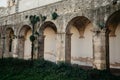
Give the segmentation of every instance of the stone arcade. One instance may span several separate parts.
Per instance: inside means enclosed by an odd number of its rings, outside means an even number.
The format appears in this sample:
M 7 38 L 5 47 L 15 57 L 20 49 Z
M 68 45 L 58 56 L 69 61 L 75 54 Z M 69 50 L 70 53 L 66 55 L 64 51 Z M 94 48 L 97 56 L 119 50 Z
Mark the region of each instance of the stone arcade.
M 24 18 L 27 16 L 33 15 L 44 16 L 48 19 L 44 20 L 40 19 L 40 22 L 37 23 L 35 27 L 35 36 L 36 38 L 34 44 L 35 44 L 34 51 L 34 58 L 36 59 L 43 58 L 47 60 L 49 60 L 53 62 L 63 61 L 68 62 L 74 64 L 76 64 L 88 66 L 92 66 L 93 68 L 102 69 L 106 69 L 106 67 L 115 68 L 120 69 L 120 1 L 118 0 L 116 4 L 113 4 L 113 0 L 43 0 L 8 0 L 8 7 L 6 8 L 0 8 L 0 58 L 5 57 L 3 58 L 10 57 L 15 57 L 25 59 L 30 59 L 31 57 L 31 43 L 29 38 L 32 33 L 32 27 L 30 24 L 29 19 Z M 56 19 L 52 19 L 52 14 L 54 13 L 58 14 L 58 18 L 57 16 Z

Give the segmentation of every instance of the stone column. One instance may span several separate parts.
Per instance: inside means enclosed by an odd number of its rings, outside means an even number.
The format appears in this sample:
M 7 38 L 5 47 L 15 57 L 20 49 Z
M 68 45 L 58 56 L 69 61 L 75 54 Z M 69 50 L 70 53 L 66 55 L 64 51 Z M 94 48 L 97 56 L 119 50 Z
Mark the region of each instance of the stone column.
M 25 40 L 24 37 L 20 37 L 18 40 L 18 56 L 20 59 L 24 59 L 24 44 Z
M 106 30 L 104 29 L 100 30 L 102 29 L 94 29 L 93 32 L 93 67 L 97 69 L 103 70 L 106 69 L 106 41 L 105 34 Z
M 72 34 L 71 33 L 67 33 L 66 35 L 65 42 L 65 60 L 67 63 L 71 63 L 71 38 Z
M 12 53 L 14 53 L 12 55 L 14 58 L 18 57 L 17 53 L 17 49 L 18 39 L 16 38 L 14 39 L 13 40 L 13 49 Z
M 3 38 L 1 40 L 2 44 L 1 45 L 1 58 L 4 58 L 5 50 L 5 36 L 0 37 Z
M 42 59 L 43 57 L 44 59 L 44 40 L 45 36 L 44 35 L 40 35 L 38 39 L 38 58 Z
M 56 41 L 57 41 L 56 46 L 56 50 L 57 54 L 56 52 L 56 58 L 57 62 L 63 61 L 64 63 L 65 59 L 65 33 L 57 33 Z
M 2 58 L 2 41 L 0 36 L 0 58 Z
M 6 32 L 6 36 L 4 36 L 5 39 L 3 41 L 4 49 L 3 47 L 4 53 L 3 51 L 3 56 L 6 58 L 10 57 L 9 48 L 9 39 L 10 41 L 8 34 Z
M 36 39 L 35 38 L 34 45 L 34 53 L 33 58 L 36 59 L 38 58 L 38 49 L 39 43 L 38 36 L 36 35 L 34 35 Z

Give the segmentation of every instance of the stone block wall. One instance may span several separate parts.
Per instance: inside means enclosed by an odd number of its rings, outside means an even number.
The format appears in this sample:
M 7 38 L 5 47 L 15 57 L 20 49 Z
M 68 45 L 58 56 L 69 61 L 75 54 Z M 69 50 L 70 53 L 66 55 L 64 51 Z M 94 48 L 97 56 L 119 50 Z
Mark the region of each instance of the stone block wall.
M 70 62 L 71 58 L 72 58 L 70 52 L 71 54 L 71 48 L 68 47 L 72 45 L 70 44 L 65 44 L 67 43 L 71 43 L 71 41 L 70 39 L 66 40 L 66 38 L 68 38 L 72 36 L 73 35 L 69 36 L 68 35 L 66 31 L 66 30 L 69 25 L 70 22 L 76 17 L 82 17 L 80 16 L 87 18 L 93 26 L 91 27 L 95 28 L 101 25 L 104 26 L 105 26 L 110 15 L 119 10 L 120 10 L 120 1 L 115 5 L 112 4 L 112 0 L 71 0 L 62 0 L 62 1 L 50 4 L 43 6 L 37 7 L 33 9 L 27 10 L 22 12 L 12 13 L 13 12 L 10 8 L 0 9 L 0 27 L 4 30 L 0 32 L 2 36 L 4 31 L 5 33 L 7 28 L 11 28 L 14 32 L 14 34 L 16 37 L 18 44 L 16 44 L 16 54 L 21 58 L 23 58 L 24 50 L 24 38 L 20 33 L 23 28 L 23 27 L 30 26 L 28 27 L 32 29 L 32 27 L 30 24 L 29 19 L 24 18 L 27 16 L 34 15 L 38 15 L 38 16 L 42 15 L 47 17 L 48 18 L 44 21 L 41 21 L 37 24 L 36 29 L 40 35 L 39 35 L 37 39 L 39 44 L 38 47 L 37 51 L 35 51 L 36 53 L 38 52 L 38 57 L 44 57 L 44 47 L 45 47 L 43 43 L 44 43 L 44 35 L 40 32 L 45 32 L 40 30 L 42 25 L 43 24 L 49 21 L 53 23 L 56 27 L 57 32 L 56 33 L 57 37 L 56 38 L 56 49 L 57 49 L 56 53 L 57 57 L 56 58 L 56 62 L 59 61 L 65 61 Z M 93 58 L 84 57 L 80 58 L 80 60 L 85 62 L 87 60 L 91 61 L 91 63 L 97 67 L 95 68 L 101 69 L 105 69 L 105 58 L 106 50 L 105 45 L 106 43 L 103 44 L 101 43 L 105 41 L 105 32 L 103 35 L 102 32 L 100 36 L 95 36 L 95 39 L 93 36 L 93 45 L 92 43 L 90 44 L 94 46 L 93 48 L 93 52 L 90 52 L 94 54 Z M 59 17 L 55 20 L 52 19 L 52 13 L 53 13 L 55 12 L 57 13 Z M 85 33 L 86 33 L 84 28 L 82 28 L 80 32 L 84 37 Z M 48 26 L 54 29 L 53 26 L 54 25 L 48 24 L 50 25 L 46 24 L 48 28 Z M 4 41 L 1 41 L 1 45 L 4 44 Z M 2 46 L 0 51 L 4 49 L 3 48 Z M 7 54 L 6 51 L 4 51 L 4 54 Z M 96 40 L 98 40 L 97 42 L 96 44 Z M 98 52 L 95 51 L 97 50 Z M 84 20 L 83 21 L 84 23 Z M 37 45 L 37 42 L 36 43 Z M 100 44 L 97 44 L 98 43 Z M 98 48 L 100 49 L 97 49 Z

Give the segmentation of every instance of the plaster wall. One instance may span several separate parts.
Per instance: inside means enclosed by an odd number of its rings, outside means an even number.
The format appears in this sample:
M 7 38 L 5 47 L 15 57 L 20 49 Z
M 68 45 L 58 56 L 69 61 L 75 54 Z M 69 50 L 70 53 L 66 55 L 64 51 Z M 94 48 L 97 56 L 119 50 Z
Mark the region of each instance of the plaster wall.
M 116 32 L 115 31 L 116 36 L 114 37 L 110 37 L 110 45 L 109 43 L 110 46 L 110 50 L 109 48 L 110 52 L 110 62 L 111 68 L 120 68 L 120 23 L 117 27 Z
M 89 30 L 93 27 L 91 26 L 93 25 L 89 24 L 86 29 L 85 31 L 84 38 L 80 38 L 80 35 L 77 29 L 74 27 L 71 28 L 71 34 L 72 32 L 71 41 L 71 61 L 73 64 L 77 64 L 82 65 L 92 66 L 92 58 L 93 54 L 92 45 L 92 32 Z
M 31 44 L 30 37 L 32 33 L 31 30 L 29 30 L 26 35 L 25 37 L 24 50 L 24 59 L 30 59 L 31 57 Z
M 18 41 L 17 41 L 16 37 L 14 40 L 13 38 L 13 57 L 18 57 L 18 55 L 16 54 Z
M 44 59 L 49 60 L 53 62 L 56 62 L 56 35 L 53 29 L 48 27 L 47 27 L 44 32 L 45 37 L 44 46 Z

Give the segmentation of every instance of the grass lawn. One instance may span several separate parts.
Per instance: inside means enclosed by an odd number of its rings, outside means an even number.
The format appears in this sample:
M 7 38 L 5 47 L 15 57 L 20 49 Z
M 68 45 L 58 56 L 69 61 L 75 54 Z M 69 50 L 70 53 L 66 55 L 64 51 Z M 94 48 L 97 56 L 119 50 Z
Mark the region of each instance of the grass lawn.
M 120 76 L 115 76 L 111 74 L 106 71 L 101 71 L 93 69 L 91 70 L 86 70 L 82 69 L 77 65 L 73 65 L 71 66 L 70 64 L 62 63 L 62 62 L 58 64 L 53 63 L 48 61 L 42 60 L 34 60 L 32 65 L 31 63 L 32 62 L 28 60 L 24 60 L 9 58 L 7 59 L 0 59 L 0 80 L 120 80 Z

